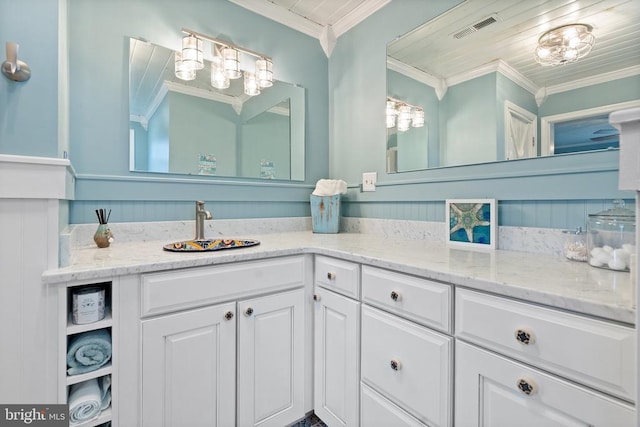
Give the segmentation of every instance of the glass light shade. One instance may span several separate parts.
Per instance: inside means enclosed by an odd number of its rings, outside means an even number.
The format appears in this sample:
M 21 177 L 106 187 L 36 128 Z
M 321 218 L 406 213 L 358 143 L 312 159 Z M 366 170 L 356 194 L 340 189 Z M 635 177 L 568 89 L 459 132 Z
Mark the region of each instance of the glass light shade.
M 397 129 L 399 132 L 403 132 L 409 130 L 411 122 L 410 120 L 402 120 L 398 119 L 397 122 Z
M 411 121 L 411 106 L 406 104 L 403 104 L 398 107 L 398 122 L 404 121 L 409 122 Z
M 593 28 L 587 24 L 571 24 L 552 29 L 544 33 L 539 39 L 535 54 L 536 61 L 542 65 L 551 66 L 565 64 L 576 61 L 585 56 L 590 52 L 595 42 L 595 38 L 592 32 Z
M 180 51 L 175 51 L 175 75 L 179 78 L 187 81 L 196 79 L 196 70 L 188 67 L 184 64 L 182 60 L 182 56 Z
M 230 81 L 228 77 L 224 68 L 224 59 L 220 56 L 214 56 L 211 63 L 211 84 L 214 88 L 221 89 L 225 89 L 230 87 Z
M 396 124 L 396 118 L 395 114 L 389 115 L 388 113 L 386 116 L 386 127 L 389 128 L 393 128 Z
M 185 35 L 182 40 L 182 62 L 188 69 L 199 70 L 204 69 L 203 50 L 203 41 L 195 36 L 193 35 Z
M 395 116 L 396 114 L 396 102 L 391 100 L 387 100 L 386 105 L 386 114 L 388 117 L 391 116 Z
M 423 109 L 417 107 L 413 110 L 412 115 L 412 119 L 411 123 L 412 127 L 423 127 L 425 118 Z
M 260 94 L 260 87 L 255 73 L 248 72 L 244 72 L 244 92 L 246 95 L 253 96 Z
M 222 55 L 224 59 L 224 67 L 226 71 L 228 78 L 233 79 L 240 78 L 242 74 L 240 70 L 239 57 L 239 51 L 233 48 L 229 47 L 222 48 Z
M 273 86 L 273 70 L 272 72 L 273 65 L 271 60 L 266 58 L 256 60 L 256 74 L 260 87 L 264 88 Z

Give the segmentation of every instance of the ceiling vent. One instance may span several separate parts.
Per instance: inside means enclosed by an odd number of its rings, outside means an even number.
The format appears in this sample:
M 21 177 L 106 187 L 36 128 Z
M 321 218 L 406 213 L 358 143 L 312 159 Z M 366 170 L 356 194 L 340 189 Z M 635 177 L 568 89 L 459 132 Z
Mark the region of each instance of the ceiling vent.
M 453 34 L 453 38 L 459 39 L 463 38 L 469 35 L 498 21 L 498 17 L 494 14 L 484 18 L 477 22 L 471 25 L 461 29 Z

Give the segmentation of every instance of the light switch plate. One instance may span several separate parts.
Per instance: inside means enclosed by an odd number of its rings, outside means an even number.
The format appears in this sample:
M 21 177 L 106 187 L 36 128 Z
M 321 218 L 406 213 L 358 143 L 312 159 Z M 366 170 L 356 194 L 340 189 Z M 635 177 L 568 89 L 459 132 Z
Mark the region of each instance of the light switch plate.
M 375 187 L 377 180 L 377 172 L 371 172 L 367 173 L 363 173 L 362 178 L 362 191 L 365 192 L 371 191 L 375 191 Z

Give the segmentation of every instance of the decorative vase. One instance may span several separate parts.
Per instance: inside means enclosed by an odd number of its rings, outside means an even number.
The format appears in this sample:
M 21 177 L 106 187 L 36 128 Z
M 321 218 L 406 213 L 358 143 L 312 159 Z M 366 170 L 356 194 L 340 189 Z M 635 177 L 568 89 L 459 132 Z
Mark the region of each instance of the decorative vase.
M 95 242 L 99 248 L 104 248 L 109 247 L 110 243 L 113 239 L 113 235 L 108 225 L 109 224 L 99 224 L 98 228 L 95 233 L 93 238 Z

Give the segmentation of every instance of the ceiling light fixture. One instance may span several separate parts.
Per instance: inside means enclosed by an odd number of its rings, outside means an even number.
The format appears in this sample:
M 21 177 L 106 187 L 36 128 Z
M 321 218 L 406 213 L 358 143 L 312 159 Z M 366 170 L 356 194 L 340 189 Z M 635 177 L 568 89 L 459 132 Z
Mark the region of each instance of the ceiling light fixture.
M 397 127 L 398 132 L 405 132 L 411 127 L 423 127 L 425 123 L 425 116 L 424 111 L 421 107 L 414 106 L 403 101 L 394 98 L 388 97 L 386 104 L 386 127 L 389 128 Z
M 587 24 L 570 24 L 551 29 L 540 36 L 535 53 L 536 61 L 542 65 L 547 66 L 552 66 L 565 64 L 576 61 L 581 58 L 587 55 L 591 50 L 596 39 L 592 33 L 593 27 Z
M 245 94 L 252 96 L 260 94 L 260 89 L 273 86 L 273 65 L 271 57 L 216 39 L 207 35 L 183 28 L 182 32 L 186 34 L 182 40 L 182 50 L 175 53 L 175 75 L 179 78 L 185 80 L 192 80 L 196 78 L 196 71 L 204 69 L 203 44 L 205 40 L 212 44 L 213 58 L 211 62 L 211 84 L 214 88 L 221 89 L 229 88 L 231 79 L 239 79 L 243 74 L 240 68 L 240 53 L 246 54 L 258 58 L 255 63 L 255 69 L 244 73 L 244 87 Z

